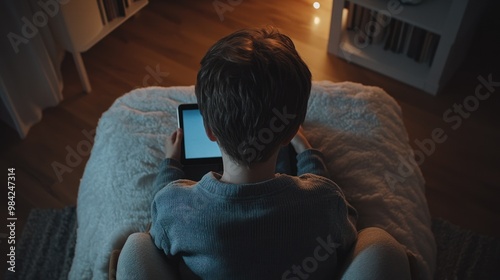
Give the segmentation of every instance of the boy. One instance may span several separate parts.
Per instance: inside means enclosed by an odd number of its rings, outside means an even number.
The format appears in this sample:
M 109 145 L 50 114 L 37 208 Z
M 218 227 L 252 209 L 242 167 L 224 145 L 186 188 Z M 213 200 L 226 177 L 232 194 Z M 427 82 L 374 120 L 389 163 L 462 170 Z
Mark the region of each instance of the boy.
M 207 134 L 211 140 L 218 143 L 222 152 L 224 169 L 222 174 L 208 173 L 198 182 L 180 180 L 184 175 L 179 160 L 182 131 L 177 129 L 166 142 L 166 158 L 162 163 L 155 187 L 160 190 L 152 203 L 152 224 L 150 234 L 156 246 L 168 256 L 179 261 L 181 279 L 333 279 L 340 268 L 337 264 L 345 256 L 356 239 L 355 211 L 346 201 L 340 188 L 328 178 L 328 172 L 320 152 L 312 148 L 304 135 L 300 126 L 305 117 L 311 86 L 311 73 L 297 52 L 290 38 L 271 28 L 238 31 L 220 40 L 210 49 L 202 60 L 195 90 Z M 280 148 L 290 143 L 297 153 L 297 176 L 274 173 Z

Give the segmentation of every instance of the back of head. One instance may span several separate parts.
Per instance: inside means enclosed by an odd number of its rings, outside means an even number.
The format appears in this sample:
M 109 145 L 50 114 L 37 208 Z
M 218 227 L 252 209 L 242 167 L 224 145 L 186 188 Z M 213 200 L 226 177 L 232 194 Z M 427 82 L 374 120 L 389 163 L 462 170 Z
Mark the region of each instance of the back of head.
M 201 68 L 198 73 L 195 89 L 197 99 L 205 124 L 216 135 L 220 148 L 235 161 L 247 165 L 256 162 L 266 161 L 279 146 L 283 142 L 290 139 L 304 120 L 311 87 L 311 74 L 307 66 L 297 52 L 291 39 L 272 28 L 241 30 L 224 37 L 211 47 L 201 62 Z

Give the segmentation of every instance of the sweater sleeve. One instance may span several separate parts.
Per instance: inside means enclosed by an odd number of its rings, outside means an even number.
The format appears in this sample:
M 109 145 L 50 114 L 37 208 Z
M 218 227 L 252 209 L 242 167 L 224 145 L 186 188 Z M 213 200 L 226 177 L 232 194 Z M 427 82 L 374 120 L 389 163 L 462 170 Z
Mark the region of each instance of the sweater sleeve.
M 329 173 L 323 158 L 323 154 L 319 150 L 313 149 L 308 149 L 297 155 L 297 176 L 300 176 L 304 174 L 309 173 L 324 177 L 329 179 Z
M 171 245 L 170 240 L 165 229 L 165 221 L 168 220 L 168 215 L 169 211 L 166 210 L 164 201 L 165 189 L 163 189 L 156 195 L 151 206 L 151 227 L 149 230 L 149 235 L 151 235 L 151 238 L 156 247 L 164 252 L 167 257 L 171 257 L 172 255 L 170 251 Z
M 158 223 L 158 212 L 156 199 L 154 199 L 151 208 L 151 213 L 152 219 L 151 226 L 149 230 L 149 232 L 153 240 L 156 247 L 163 250 L 164 241 L 165 234 L 162 228 Z
M 357 212 L 354 207 L 352 207 L 342 195 L 343 204 L 339 210 L 339 212 L 343 217 L 341 220 L 339 227 L 342 229 L 342 243 L 339 249 L 339 257 L 343 259 L 347 257 L 353 245 L 357 239 L 357 220 L 358 216 Z
M 179 179 L 186 178 L 180 162 L 174 159 L 166 158 L 161 162 L 158 175 L 157 176 L 154 183 L 154 193 L 156 193 L 171 182 Z

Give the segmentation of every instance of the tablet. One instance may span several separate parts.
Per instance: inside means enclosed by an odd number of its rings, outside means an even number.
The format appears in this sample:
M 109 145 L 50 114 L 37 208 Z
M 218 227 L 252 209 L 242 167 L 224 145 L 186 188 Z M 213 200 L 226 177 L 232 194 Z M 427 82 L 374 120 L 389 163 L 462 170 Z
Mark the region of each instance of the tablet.
M 182 128 L 184 137 L 183 136 L 181 155 L 181 163 L 184 165 L 221 164 L 222 162 L 221 152 L 217 143 L 209 139 L 205 131 L 202 117 L 197 104 L 180 104 L 177 111 L 178 117 L 178 126 Z

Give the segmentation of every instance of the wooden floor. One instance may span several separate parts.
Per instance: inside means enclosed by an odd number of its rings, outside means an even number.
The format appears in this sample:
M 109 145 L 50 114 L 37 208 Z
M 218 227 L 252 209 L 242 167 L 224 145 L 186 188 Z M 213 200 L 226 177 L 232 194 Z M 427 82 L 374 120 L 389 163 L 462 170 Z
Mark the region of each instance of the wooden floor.
M 414 142 L 431 137 L 433 129 L 442 128 L 448 137 L 445 143 L 435 145 L 435 152 L 426 157 L 421 167 L 427 182 L 427 197 L 432 215 L 479 232 L 500 237 L 500 117 L 500 87 L 486 100 L 481 102 L 479 108 L 466 117 L 456 130 L 443 120 L 443 113 L 457 104 L 463 104 L 466 97 L 474 94 L 478 76 L 486 77 L 491 74 L 494 81 L 500 81 L 499 36 L 499 21 L 491 11 L 484 17 L 469 53 L 461 67 L 440 96 L 434 97 L 396 81 L 328 54 L 326 50 L 330 21 L 331 1 L 322 1 L 320 10 L 313 9 L 311 1 L 269 1 L 244 0 L 231 11 L 225 12 L 221 21 L 210 1 L 184 1 L 150 0 L 150 5 L 82 55 L 94 90 L 89 94 L 83 94 L 71 56 L 67 56 L 62 67 L 64 79 L 64 100 L 59 106 L 45 110 L 42 121 L 33 127 L 25 140 L 20 140 L 14 131 L 2 124 L 1 130 L 0 166 L 4 173 L 7 167 L 15 167 L 17 171 L 17 186 L 18 236 L 31 207 L 62 207 L 76 204 L 78 187 L 88 156 L 69 156 L 88 141 L 85 135 L 94 129 L 101 115 L 115 99 L 132 89 L 150 85 L 169 86 L 194 84 L 200 60 L 206 51 L 216 40 L 233 31 L 245 27 L 275 25 L 292 38 L 302 56 L 311 68 L 314 80 L 353 81 L 382 87 L 397 100 L 403 109 L 404 119 L 412 146 L 419 149 Z M 57 163 L 74 166 L 58 180 L 52 166 Z M 160 73 L 156 78 L 151 74 L 156 68 Z

